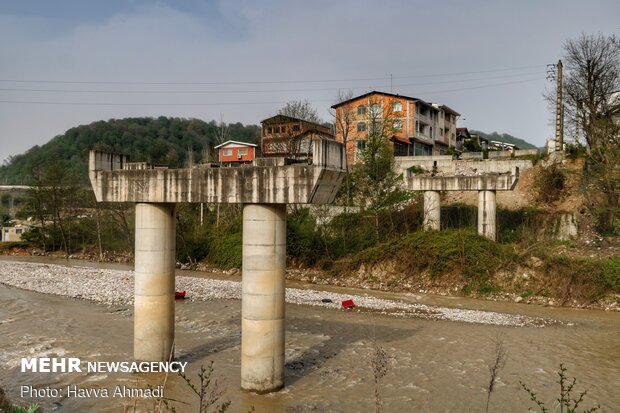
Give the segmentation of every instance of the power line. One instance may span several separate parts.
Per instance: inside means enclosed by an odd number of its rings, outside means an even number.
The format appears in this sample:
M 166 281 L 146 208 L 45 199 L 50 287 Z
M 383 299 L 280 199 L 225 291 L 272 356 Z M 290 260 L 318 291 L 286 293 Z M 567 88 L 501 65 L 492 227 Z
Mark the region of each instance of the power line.
M 340 88 L 329 87 L 331 88 L 313 88 L 291 89 L 273 89 L 251 90 L 103 90 L 99 89 L 95 90 L 91 89 L 44 89 L 22 88 L 0 88 L 0 91 L 13 92 L 30 92 L 53 93 L 91 93 L 114 94 L 219 94 L 228 93 L 232 94 L 249 93 L 269 93 L 292 92 L 331 91 L 339 90 Z M 468 79 L 437 81 L 433 82 L 415 83 L 391 85 L 397 87 L 420 86 L 434 85 L 454 83 L 460 83 L 507 78 L 512 78 L 539 74 L 539 72 L 528 72 L 528 73 L 494 76 Z M 349 87 L 349 89 L 367 89 L 369 86 L 357 86 L 355 87 Z M 375 85 L 376 88 L 387 87 L 384 85 Z
M 29 101 L 7 100 L 0 100 L 0 103 L 15 104 L 29 104 L 52 105 L 62 105 L 69 106 L 73 105 L 92 106 L 214 106 L 237 105 L 273 105 L 287 103 L 283 101 L 265 101 L 243 102 L 214 102 L 196 103 L 197 102 L 177 103 L 145 102 L 146 103 L 132 102 L 70 102 L 48 101 Z M 426 94 L 432 94 L 488 88 L 516 84 L 524 83 L 543 80 L 543 78 L 537 77 L 537 78 L 508 82 L 462 88 L 446 90 L 442 90 L 423 92 Z M 314 102 L 332 102 L 332 100 L 326 99 L 319 99 L 310 101 Z
M 359 78 L 323 79 L 280 80 L 268 81 L 228 81 L 206 82 L 155 82 L 133 81 L 79 81 L 75 80 L 41 79 L 0 79 L 0 82 L 25 83 L 75 84 L 125 85 L 238 85 L 261 84 L 282 84 L 305 83 L 320 83 L 341 82 L 389 80 L 389 76 L 383 77 Z M 492 69 L 476 71 L 457 72 L 453 72 L 434 74 L 408 75 L 391 77 L 395 79 L 420 78 L 450 76 L 458 76 L 472 74 L 490 73 L 546 67 L 546 65 L 532 65 L 526 66 Z

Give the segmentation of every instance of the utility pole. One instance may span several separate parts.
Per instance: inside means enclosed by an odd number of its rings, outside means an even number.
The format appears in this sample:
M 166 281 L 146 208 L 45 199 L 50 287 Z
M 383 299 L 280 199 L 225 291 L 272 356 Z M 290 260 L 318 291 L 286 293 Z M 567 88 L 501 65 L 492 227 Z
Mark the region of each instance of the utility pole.
M 563 92 L 563 68 L 562 61 L 558 59 L 558 63 L 554 65 L 548 65 L 547 76 L 547 80 L 556 80 L 556 122 L 555 145 L 555 151 L 563 151 L 564 119 Z

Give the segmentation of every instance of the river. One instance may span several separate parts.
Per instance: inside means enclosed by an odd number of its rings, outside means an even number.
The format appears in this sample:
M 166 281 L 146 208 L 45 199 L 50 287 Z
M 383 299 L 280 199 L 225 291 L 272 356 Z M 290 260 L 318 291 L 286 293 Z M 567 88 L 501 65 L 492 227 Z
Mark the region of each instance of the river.
M 485 410 L 490 364 L 495 354 L 495 343 L 499 336 L 507 354 L 507 362 L 500 372 L 489 410 L 500 412 L 523 412 L 533 405 L 520 383 L 525 382 L 551 410 L 559 392 L 557 371 L 561 362 L 567 369 L 568 376 L 577 378 L 576 390 L 588 390 L 583 407 L 600 403 L 603 412 L 619 411 L 620 394 L 620 313 L 430 296 L 380 293 L 376 295 L 460 308 L 471 308 L 540 317 L 560 321 L 543 327 L 511 327 L 398 317 L 370 312 L 346 312 L 300 305 L 287 305 L 286 368 L 286 387 L 277 393 L 258 395 L 240 391 L 240 300 L 215 300 L 203 302 L 177 302 L 176 355 L 179 360 L 188 362 L 188 376 L 195 378 L 200 367 L 213 361 L 214 374 L 224 392 L 222 399 L 232 400 L 230 412 L 247 412 L 254 406 L 256 412 L 374 412 L 374 384 L 371 360 L 375 347 L 383 347 L 389 358 L 387 373 L 378 386 L 384 412 L 479 412 Z M 131 308 L 105 306 L 79 300 L 37 293 L 0 285 L 0 385 L 12 399 L 19 399 L 21 386 L 61 388 L 71 385 L 112 389 L 119 384 L 134 387 L 159 386 L 164 380 L 164 374 L 114 373 L 22 373 L 18 364 L 21 357 L 78 357 L 84 361 L 131 360 L 132 348 Z M 61 396 L 25 398 L 30 402 L 40 402 L 46 409 L 61 412 L 139 412 L 152 410 L 152 401 L 123 398 L 81 398 Z M 169 375 L 164 390 L 165 397 L 190 403 L 177 405 L 177 412 L 197 412 L 197 402 L 180 377 Z M 207 275 L 180 271 L 184 275 Z M 338 290 L 361 294 L 356 290 Z M 112 268 L 128 268 L 113 264 Z

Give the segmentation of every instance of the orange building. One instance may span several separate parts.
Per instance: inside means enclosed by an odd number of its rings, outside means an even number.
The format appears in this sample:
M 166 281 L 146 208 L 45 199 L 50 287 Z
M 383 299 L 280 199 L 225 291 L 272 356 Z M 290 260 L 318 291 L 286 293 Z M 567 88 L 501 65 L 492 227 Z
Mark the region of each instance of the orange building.
M 261 147 L 262 155 L 266 157 L 277 156 L 284 156 L 291 157 L 304 156 L 308 154 L 311 147 L 310 143 L 313 138 L 331 139 L 335 139 L 329 128 L 319 124 L 283 115 L 277 115 L 266 119 L 261 122 L 262 127 L 261 134 Z
M 346 141 L 347 161 L 353 165 L 359 156 L 359 151 L 365 147 L 365 142 L 370 128 L 381 127 L 383 135 L 391 140 L 395 156 L 418 156 L 440 154 L 445 153 L 449 147 L 456 147 L 456 120 L 460 114 L 445 105 L 427 103 L 417 98 L 382 92 L 373 91 L 339 103 L 331 107 L 336 110 L 336 139 L 340 142 Z
M 230 140 L 215 147 L 218 151 L 219 161 L 223 166 L 235 166 L 243 164 L 251 164 L 255 158 L 257 145 L 249 143 Z

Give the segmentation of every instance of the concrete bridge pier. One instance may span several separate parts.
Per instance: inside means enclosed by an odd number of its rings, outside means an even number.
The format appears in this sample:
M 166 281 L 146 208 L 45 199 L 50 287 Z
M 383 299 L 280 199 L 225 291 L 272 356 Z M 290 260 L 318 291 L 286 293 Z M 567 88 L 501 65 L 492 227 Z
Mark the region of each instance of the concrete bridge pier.
M 286 258 L 286 204 L 245 204 L 243 208 L 242 284 L 242 328 L 241 351 L 241 389 L 263 393 L 279 390 L 284 386 L 285 344 L 285 280 Z
M 478 234 L 486 237 L 494 241 L 496 240 L 496 191 L 492 190 L 480 190 L 478 193 Z
M 135 292 L 134 315 L 134 358 L 138 360 L 151 361 L 168 361 L 173 352 L 175 312 L 175 247 L 176 213 L 175 203 L 137 203 L 136 207 L 135 222 Z
M 428 190 L 424 192 L 424 204 L 423 202 L 424 212 L 423 225 L 426 230 L 440 230 L 440 191 Z

